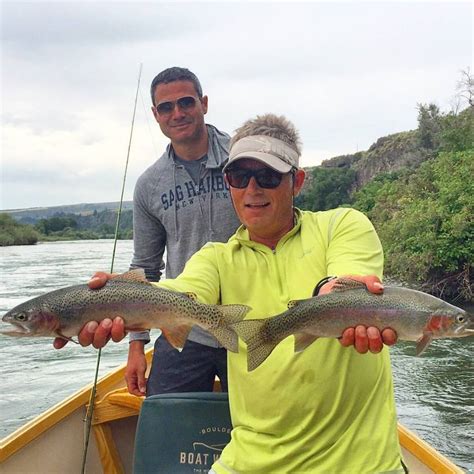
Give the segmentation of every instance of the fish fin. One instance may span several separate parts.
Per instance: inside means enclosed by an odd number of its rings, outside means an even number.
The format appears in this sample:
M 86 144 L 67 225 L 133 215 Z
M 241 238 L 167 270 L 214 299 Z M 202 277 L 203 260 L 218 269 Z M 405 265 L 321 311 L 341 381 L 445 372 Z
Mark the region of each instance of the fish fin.
M 128 325 L 126 324 L 124 328 L 126 333 L 131 332 L 138 332 L 149 331 L 151 328 L 149 326 L 141 325 L 133 326 L 135 325 Z
M 266 320 L 246 320 L 233 324 L 232 326 L 240 337 L 247 345 L 247 362 L 248 372 L 252 371 L 261 365 L 268 357 L 276 346 L 278 342 L 268 341 L 265 340 L 263 329 L 265 328 Z
M 339 292 L 348 290 L 359 289 L 363 289 L 367 290 L 367 286 L 362 282 L 346 277 L 336 278 L 333 288 L 332 287 L 332 292 Z
M 216 338 L 222 346 L 224 346 L 229 351 L 237 353 L 238 351 L 238 336 L 233 327 L 230 327 L 236 323 L 242 321 L 251 308 L 249 306 L 236 304 L 230 305 L 221 305 L 219 308 L 222 314 L 220 323 L 218 327 L 209 330 Z
M 180 351 L 183 349 L 185 343 L 190 331 L 191 331 L 192 325 L 178 325 L 180 326 L 175 326 L 171 329 L 161 328 L 162 333 L 170 344 L 176 349 Z
M 112 276 L 111 280 L 112 279 L 116 281 L 122 281 L 140 283 L 151 285 L 146 278 L 144 269 L 138 268 L 116 275 Z
M 58 331 L 55 331 L 56 336 L 61 339 L 75 343 L 75 344 L 79 344 L 78 342 L 70 337 L 68 337 L 64 335 Z
M 318 339 L 318 336 L 314 336 L 314 335 L 302 332 L 295 334 L 295 340 L 294 351 L 296 352 L 300 352 L 302 351 L 311 344 Z
M 231 325 L 238 322 L 242 321 L 247 314 L 251 309 L 251 307 L 246 305 L 238 304 L 230 304 L 226 305 L 220 305 L 219 308 L 222 313 L 222 322 L 226 325 Z
M 197 295 L 195 293 L 191 292 L 184 292 L 186 293 L 181 293 L 185 296 L 194 301 L 198 301 Z
M 424 332 L 422 337 L 421 338 L 417 340 L 416 352 L 416 356 L 420 356 L 426 349 L 431 342 L 433 338 L 433 333 L 431 332 Z
M 288 309 L 290 309 L 296 306 L 302 302 L 304 300 L 290 300 L 287 305 Z

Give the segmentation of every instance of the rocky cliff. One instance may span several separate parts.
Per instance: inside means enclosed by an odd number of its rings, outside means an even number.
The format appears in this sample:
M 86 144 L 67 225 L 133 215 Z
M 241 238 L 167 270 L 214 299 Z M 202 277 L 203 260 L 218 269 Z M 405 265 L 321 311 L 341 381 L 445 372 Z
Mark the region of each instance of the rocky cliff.
M 378 139 L 367 151 L 363 151 L 353 154 L 338 156 L 322 162 L 321 167 L 328 168 L 351 168 L 356 172 L 356 176 L 352 191 L 358 190 L 378 174 L 396 171 L 404 167 L 414 168 L 431 156 L 430 151 L 419 147 L 417 131 L 413 130 L 414 131 L 402 132 L 386 136 Z

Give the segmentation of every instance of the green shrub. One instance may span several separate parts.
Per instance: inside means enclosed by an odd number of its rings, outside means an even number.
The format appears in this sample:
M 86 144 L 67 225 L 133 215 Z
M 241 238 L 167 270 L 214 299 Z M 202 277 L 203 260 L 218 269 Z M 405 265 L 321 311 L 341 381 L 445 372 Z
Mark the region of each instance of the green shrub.
M 472 298 L 472 287 L 469 276 L 474 258 L 474 183 L 471 178 L 474 174 L 474 151 L 440 153 L 438 158 L 423 163 L 415 173 L 403 179 L 375 183 L 368 189 L 358 194 L 357 206 L 368 213 L 378 232 L 385 250 L 385 272 L 392 277 L 411 282 L 417 282 L 436 292 L 450 296 L 462 295 L 466 299 Z
M 312 171 L 311 185 L 299 196 L 295 200 L 295 205 L 303 209 L 317 211 L 335 208 L 350 201 L 350 191 L 355 179 L 356 174 L 355 171 L 349 168 L 333 168 L 315 167 Z
M 0 246 L 23 245 L 28 245 L 35 244 L 39 238 L 38 234 L 32 226 L 18 223 L 12 217 L 5 213 L 0 213 Z

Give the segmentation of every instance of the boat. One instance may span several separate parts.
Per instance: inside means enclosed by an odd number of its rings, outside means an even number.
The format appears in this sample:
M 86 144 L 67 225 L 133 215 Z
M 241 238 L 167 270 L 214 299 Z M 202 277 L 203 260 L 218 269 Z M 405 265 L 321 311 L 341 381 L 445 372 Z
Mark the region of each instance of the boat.
M 0 474 L 29 473 L 56 473 L 79 472 L 83 462 L 85 431 L 85 420 L 92 389 L 92 385 L 88 385 L 43 413 L 0 441 Z M 145 399 L 129 394 L 125 385 L 124 377 L 126 365 L 124 364 L 101 378 L 97 383 L 91 432 L 85 465 L 85 472 L 92 474 L 98 473 L 123 474 L 133 472 L 133 452 L 139 414 Z M 405 463 L 412 474 L 459 474 L 465 472 L 407 428 L 399 424 L 398 433 Z M 152 357 L 152 348 L 146 354 L 149 367 Z M 220 392 L 220 382 L 216 379 L 214 390 Z M 194 472 L 206 472 L 206 470 L 194 470 Z

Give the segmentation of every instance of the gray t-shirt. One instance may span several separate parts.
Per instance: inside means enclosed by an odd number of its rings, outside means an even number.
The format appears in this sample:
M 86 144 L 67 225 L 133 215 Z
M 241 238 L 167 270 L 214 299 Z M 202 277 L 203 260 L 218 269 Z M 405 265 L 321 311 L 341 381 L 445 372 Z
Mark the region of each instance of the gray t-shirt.
M 182 165 L 186 170 L 189 174 L 193 180 L 195 184 L 198 184 L 201 176 L 203 166 L 205 166 L 208 158 L 207 154 L 201 158 L 197 160 L 187 160 L 181 159 L 176 153 L 174 156 L 176 164 Z

